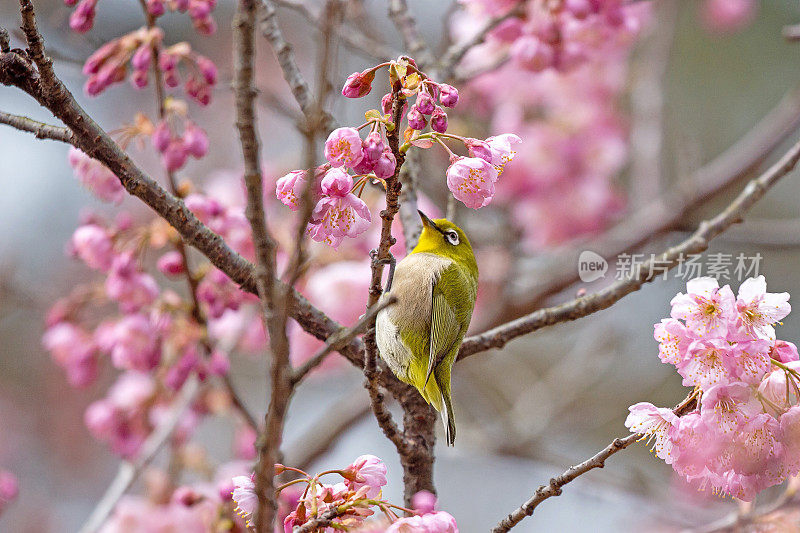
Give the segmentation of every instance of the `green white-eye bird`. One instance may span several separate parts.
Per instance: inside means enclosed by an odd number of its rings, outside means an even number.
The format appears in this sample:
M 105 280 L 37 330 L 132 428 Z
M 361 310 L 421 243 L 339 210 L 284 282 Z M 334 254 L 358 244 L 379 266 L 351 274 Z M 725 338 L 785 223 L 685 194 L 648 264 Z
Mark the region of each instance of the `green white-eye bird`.
M 396 296 L 396 303 L 382 310 L 376 317 L 376 340 L 381 356 L 399 379 L 416 387 L 426 401 L 441 412 L 448 445 L 453 445 L 455 437 L 455 422 L 451 397 L 451 370 L 470 322 L 476 300 L 478 281 L 478 269 L 471 245 L 464 232 L 453 223 L 445 219 L 432 220 L 419 211 L 424 226 L 417 245 L 396 267 L 390 289 L 381 297 Z

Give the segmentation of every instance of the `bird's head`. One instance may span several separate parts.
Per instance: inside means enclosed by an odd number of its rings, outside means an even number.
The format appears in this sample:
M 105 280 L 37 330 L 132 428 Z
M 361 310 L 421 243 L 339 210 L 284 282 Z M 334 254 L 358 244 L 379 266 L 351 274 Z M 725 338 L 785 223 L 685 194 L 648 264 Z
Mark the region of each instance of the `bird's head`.
M 477 266 L 470 242 L 463 230 L 447 219 L 431 219 L 422 212 L 418 211 L 423 224 L 423 229 L 418 242 L 412 253 L 426 252 L 447 257 L 477 273 Z

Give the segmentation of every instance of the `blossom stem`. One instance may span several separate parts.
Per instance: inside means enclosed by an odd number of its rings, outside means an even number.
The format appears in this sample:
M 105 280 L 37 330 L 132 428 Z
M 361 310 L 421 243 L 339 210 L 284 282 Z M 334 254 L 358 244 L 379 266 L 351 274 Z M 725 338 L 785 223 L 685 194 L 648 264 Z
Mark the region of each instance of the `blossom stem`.
M 443 147 L 448 154 L 451 162 L 458 157 L 440 138 L 439 134 L 431 134 L 431 138 Z
M 276 487 L 275 492 L 277 494 L 281 492 L 284 489 L 292 485 L 302 483 L 304 482 L 307 483 L 309 482 L 308 478 L 299 478 L 285 483 Z

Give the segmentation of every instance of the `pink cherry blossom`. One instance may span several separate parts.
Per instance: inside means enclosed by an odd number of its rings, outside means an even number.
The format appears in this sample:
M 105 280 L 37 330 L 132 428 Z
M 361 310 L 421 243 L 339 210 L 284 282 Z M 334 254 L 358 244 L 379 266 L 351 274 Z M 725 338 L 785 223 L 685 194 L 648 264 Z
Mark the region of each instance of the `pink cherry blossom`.
M 197 290 L 197 295 L 198 299 L 203 305 L 205 311 L 211 318 L 219 318 L 228 309 L 234 310 L 238 309 L 243 300 L 243 292 L 221 271 L 215 268 L 208 272 L 198 285 Z
M 158 295 L 158 287 L 154 279 L 150 275 L 140 271 L 132 253 L 128 252 L 116 256 L 112 262 L 111 268 L 105 283 L 105 290 L 110 299 L 118 302 L 121 310 L 126 313 L 138 311 L 143 307 L 149 305 L 154 302 Z
M 276 186 L 276 197 L 285 205 L 289 207 L 292 211 L 296 211 L 299 207 L 298 200 L 306 183 L 306 171 L 302 170 L 295 170 L 278 179 Z
M 94 382 L 98 375 L 97 356 L 97 347 L 91 336 L 80 327 L 68 322 L 58 322 L 49 328 L 45 333 L 42 340 L 43 345 L 51 354 L 52 359 L 67 372 L 68 383 L 76 387 L 85 387 Z
M 745 383 L 734 382 L 729 384 L 721 384 L 712 386 L 703 393 L 701 404 L 701 416 L 708 427 L 712 427 L 722 433 L 730 433 L 734 431 L 741 425 L 747 422 L 761 411 L 761 407 L 757 400 L 753 397 L 749 387 Z
M 676 319 L 685 320 L 688 328 L 698 336 L 707 337 L 724 337 L 727 332 L 729 323 L 733 317 L 735 311 L 733 294 L 729 286 L 719 287 L 717 280 L 709 277 L 700 277 L 687 282 L 687 294 L 678 293 L 671 301 L 672 309 L 671 316 Z
M 699 412 L 694 411 L 676 419 L 676 424 L 670 429 L 669 438 L 673 447 L 673 468 L 680 474 L 691 480 L 708 470 L 708 466 L 717 454 L 717 442 L 713 437 L 714 433 L 706 425 Z
M 736 326 L 740 334 L 762 339 L 775 339 L 774 323 L 782 319 L 790 313 L 791 307 L 788 302 L 789 293 L 766 293 L 766 282 L 763 275 L 756 278 L 750 278 L 744 281 L 740 286 L 736 301 Z
M 487 138 L 486 141 L 491 154 L 491 158 L 490 163 L 496 167 L 498 178 L 503 172 L 506 164 L 513 160 L 516 151 L 513 150 L 512 145 L 522 143 L 520 137 L 514 134 L 509 133 Z
M 459 157 L 451 164 L 447 171 L 447 184 L 454 197 L 462 202 L 468 207 L 477 209 L 490 203 L 495 191 L 495 182 L 497 178 L 497 172 L 494 166 L 483 159 L 475 157 Z
M 657 456 L 669 464 L 674 460 L 672 449 L 673 444 L 670 438 L 670 433 L 678 418 L 670 409 L 658 408 L 648 402 L 640 402 L 628 408 L 630 412 L 624 424 L 633 432 L 643 434 L 649 441 L 653 441 L 653 450 Z
M 654 325 L 654 334 L 655 340 L 659 342 L 659 359 L 666 364 L 678 365 L 683 359 L 690 345 L 694 339 L 691 333 L 682 322 L 675 319 L 670 318 L 668 319 L 662 319 L 660 323 Z
M 173 250 L 166 253 L 159 258 L 157 262 L 157 268 L 163 273 L 168 276 L 179 276 L 185 272 L 185 266 L 181 254 L 177 251 Z
M 90 157 L 75 147 L 69 149 L 69 162 L 75 175 L 82 184 L 101 200 L 117 204 L 121 202 L 125 195 L 125 191 L 116 175 L 112 172 L 100 162 Z
M 258 498 L 255 491 L 255 483 L 252 476 L 237 476 L 232 479 L 234 485 L 234 489 L 231 497 L 236 504 L 236 510 L 249 524 L 258 507 Z
M 309 231 L 312 239 L 318 242 L 324 242 L 335 248 L 339 245 L 344 237 L 355 237 L 366 231 L 372 218 L 367 205 L 359 198 L 350 192 L 352 185 L 352 178 L 341 169 L 335 168 L 327 172 L 321 183 L 322 192 L 324 196 L 319 200 L 313 211 Z
M 349 488 L 356 491 L 363 487 L 368 487 L 367 493 L 367 497 L 374 498 L 380 493 L 381 489 L 387 482 L 386 476 L 387 472 L 387 468 L 381 459 L 373 455 L 361 455 L 352 464 L 345 469 L 352 477 L 345 482 Z
M 784 447 L 784 459 L 787 475 L 792 476 L 797 475 L 800 471 L 800 406 L 795 405 L 782 414 L 779 419 L 782 437 L 782 443 Z
M 687 349 L 686 355 L 677 366 L 677 370 L 683 378 L 683 386 L 698 386 L 705 390 L 719 383 L 726 384 L 732 377 L 728 372 L 734 364 L 733 360 L 739 355 L 724 339 L 701 339 L 691 342 Z
M 339 167 L 346 166 L 351 168 L 357 165 L 363 158 L 362 141 L 357 130 L 349 127 L 344 127 L 336 129 L 330 133 L 325 143 L 324 153 L 326 158 L 333 167 Z
M 70 242 L 72 251 L 91 268 L 102 271 L 107 271 L 111 266 L 114 252 L 111 238 L 107 230 L 96 224 L 91 223 L 80 226 L 74 233 Z
M 140 314 L 131 314 L 124 317 L 103 335 L 98 341 L 101 349 L 110 352 L 112 363 L 118 368 L 146 372 L 156 367 L 160 360 L 161 356 L 156 329 L 148 319 Z

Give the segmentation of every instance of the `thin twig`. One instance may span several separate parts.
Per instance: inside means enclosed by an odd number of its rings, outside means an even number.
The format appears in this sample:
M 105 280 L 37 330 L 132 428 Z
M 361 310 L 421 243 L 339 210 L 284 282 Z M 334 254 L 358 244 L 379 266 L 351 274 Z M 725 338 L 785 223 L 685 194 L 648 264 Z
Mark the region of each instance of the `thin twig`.
M 533 496 L 522 505 L 511 513 L 492 529 L 492 533 L 507 533 L 527 516 L 531 516 L 538 505 L 550 497 L 559 496 L 562 492 L 562 487 L 582 475 L 596 468 L 603 468 L 607 459 L 616 453 L 626 448 L 642 438 L 643 434 L 635 433 L 622 438 L 617 438 L 605 448 L 590 458 L 577 465 L 571 467 L 561 474 L 550 480 L 549 484 L 540 486 L 535 492 Z M 673 410 L 676 415 L 681 416 L 691 410 L 695 405 L 696 394 L 692 392 Z
M 43 123 L 24 116 L 12 114 L 0 111 L 0 124 L 4 124 L 22 131 L 33 133 L 37 139 L 47 139 L 59 141 L 70 144 L 74 144 L 74 134 L 67 128 Z
M 325 511 L 317 517 L 310 520 L 301 526 L 295 527 L 292 533 L 311 533 L 327 527 L 331 525 L 335 519 L 343 515 L 345 511 L 341 510 L 338 506 Z
M 701 253 L 707 249 L 710 241 L 734 224 L 741 222 L 748 211 L 781 178 L 793 170 L 800 158 L 800 141 L 783 155 L 780 160 L 759 177 L 751 181 L 731 204 L 714 218 L 700 223 L 699 228 L 689 238 L 656 257 L 643 263 L 635 274 L 629 278 L 615 283 L 597 292 L 554 307 L 539 310 L 465 340 L 459 352 L 459 359 L 493 348 L 500 348 L 513 339 L 550 325 L 577 319 L 609 307 L 627 295 L 638 290 L 667 270 L 676 267 L 686 255 Z
M 305 79 L 296 62 L 293 49 L 286 39 L 279 25 L 275 6 L 273 0 L 260 0 L 262 11 L 260 19 L 260 25 L 262 34 L 270 43 L 275 53 L 284 77 L 298 105 L 307 118 L 312 116 L 317 107 L 308 84 Z M 326 121 L 331 127 L 334 123 L 333 118 L 328 116 Z
M 417 61 L 419 65 L 430 65 L 433 60 L 432 54 L 427 44 L 419 32 L 417 28 L 416 22 L 410 12 L 406 0 L 390 0 L 389 5 L 389 16 L 400 34 L 406 52 Z
M 463 58 L 470 50 L 484 42 L 488 34 L 502 23 L 511 18 L 520 16 L 523 12 L 522 3 L 506 13 L 496 15 L 488 19 L 484 25 L 474 36 L 462 43 L 453 44 L 445 53 L 442 58 L 438 67 L 437 76 L 441 79 L 451 79 L 456 69 Z
M 393 304 L 397 301 L 396 297 L 392 296 L 378 303 L 368 309 L 354 325 L 349 328 L 344 328 L 338 332 L 330 336 L 323 347 L 321 348 L 309 359 L 300 367 L 296 369 L 292 378 L 292 383 L 297 384 L 312 370 L 322 363 L 327 356 L 334 351 L 338 351 L 342 347 L 346 345 L 357 335 L 362 334 L 372 322 L 380 311 Z
M 79 533 L 93 533 L 101 527 L 113 510 L 116 504 L 142 472 L 152 461 L 172 434 L 186 409 L 191 405 L 200 388 L 198 379 L 193 376 L 183 386 L 171 411 L 164 421 L 145 441 L 135 461 L 123 461 L 120 466 L 115 477 L 84 524 L 80 528 Z
M 336 36 L 350 49 L 366 57 L 379 62 L 387 61 L 399 55 L 399 53 L 389 48 L 385 43 L 375 40 L 356 25 L 350 24 L 344 28 L 340 27 L 335 30 Z M 293 10 L 304 18 L 311 28 L 320 28 L 323 24 L 322 18 L 313 14 L 305 2 L 294 0 L 272 0 L 276 6 Z

